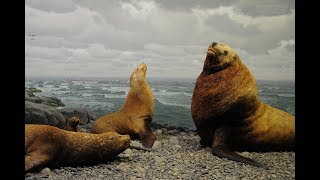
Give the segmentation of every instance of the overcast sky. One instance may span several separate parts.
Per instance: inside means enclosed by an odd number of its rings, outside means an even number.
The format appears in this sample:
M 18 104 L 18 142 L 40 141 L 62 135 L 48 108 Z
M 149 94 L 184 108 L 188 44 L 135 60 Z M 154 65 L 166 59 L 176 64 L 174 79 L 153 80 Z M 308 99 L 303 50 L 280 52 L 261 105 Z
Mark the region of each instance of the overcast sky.
M 190 78 L 195 79 L 201 73 L 208 45 L 215 42 L 228 44 L 238 52 L 239 56 L 258 80 L 295 80 L 295 0 L 270 0 L 266 1 L 258 0 L 226 0 L 222 1 L 210 0 L 148 0 L 144 1 L 130 0 L 25 0 L 25 58 L 26 78 L 41 77 L 63 77 L 67 78 L 78 77 L 129 77 L 134 68 L 142 62 L 146 63 L 148 67 L 147 77 L 182 78 Z M 30 34 L 36 34 L 33 38 Z

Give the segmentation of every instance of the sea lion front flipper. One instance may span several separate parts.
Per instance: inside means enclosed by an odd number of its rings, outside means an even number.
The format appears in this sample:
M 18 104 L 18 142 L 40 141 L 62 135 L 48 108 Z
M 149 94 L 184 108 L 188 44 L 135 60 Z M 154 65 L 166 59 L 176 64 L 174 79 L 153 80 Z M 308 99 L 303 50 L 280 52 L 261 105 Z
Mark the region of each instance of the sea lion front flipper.
M 240 162 L 258 167 L 262 167 L 266 169 L 268 169 L 268 167 L 262 164 L 251 159 L 240 155 L 228 149 L 226 144 L 228 136 L 229 136 L 230 129 L 226 127 L 219 127 L 214 133 L 212 147 L 212 154 L 217 156 L 221 158 L 227 158 L 227 159 L 235 161 Z
M 135 121 L 135 122 L 140 124 L 140 125 L 136 127 L 140 127 L 137 133 L 139 136 L 139 138 L 143 146 L 147 148 L 152 148 L 153 145 L 156 140 L 156 137 L 153 132 L 151 128 L 151 120 L 150 118 L 143 117 Z

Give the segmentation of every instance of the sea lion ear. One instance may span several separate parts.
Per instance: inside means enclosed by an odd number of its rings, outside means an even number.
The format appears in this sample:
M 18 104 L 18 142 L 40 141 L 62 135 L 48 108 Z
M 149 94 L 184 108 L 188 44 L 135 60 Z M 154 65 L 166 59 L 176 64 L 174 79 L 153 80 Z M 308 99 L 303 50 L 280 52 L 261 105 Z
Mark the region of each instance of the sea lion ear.
M 112 136 L 111 136 L 107 139 L 112 140 L 115 138 Z

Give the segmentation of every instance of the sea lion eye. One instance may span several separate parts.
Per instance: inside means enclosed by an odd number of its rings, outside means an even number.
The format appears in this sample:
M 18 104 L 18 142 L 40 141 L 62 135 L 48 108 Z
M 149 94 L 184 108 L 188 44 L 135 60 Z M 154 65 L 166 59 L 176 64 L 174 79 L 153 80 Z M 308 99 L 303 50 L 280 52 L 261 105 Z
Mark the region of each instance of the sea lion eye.
M 223 54 L 226 55 L 228 54 L 228 51 L 224 50 Z
M 135 69 L 138 70 L 138 69 L 139 68 Z

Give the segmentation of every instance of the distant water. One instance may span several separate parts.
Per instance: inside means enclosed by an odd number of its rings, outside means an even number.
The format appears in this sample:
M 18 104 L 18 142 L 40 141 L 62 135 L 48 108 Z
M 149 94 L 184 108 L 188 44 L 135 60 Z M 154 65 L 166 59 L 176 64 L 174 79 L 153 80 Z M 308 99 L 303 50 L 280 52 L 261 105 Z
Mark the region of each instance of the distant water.
M 93 111 L 100 116 L 114 112 L 119 110 L 123 104 L 129 89 L 129 85 L 128 80 L 118 79 L 120 80 L 47 80 L 26 80 L 25 85 L 27 87 L 36 87 L 42 90 L 43 92 L 37 95 L 42 95 L 58 97 L 64 103 L 66 108 L 75 108 L 82 107 Z M 166 124 L 172 126 L 178 126 L 187 127 L 191 129 L 195 129 L 195 125 L 193 123 L 190 110 L 192 94 L 195 83 L 193 80 L 154 80 L 152 79 L 148 81 L 155 98 L 154 115 L 153 122 L 160 124 Z M 295 82 L 262 81 L 258 81 L 259 95 L 261 100 L 270 105 L 288 112 L 295 114 Z

